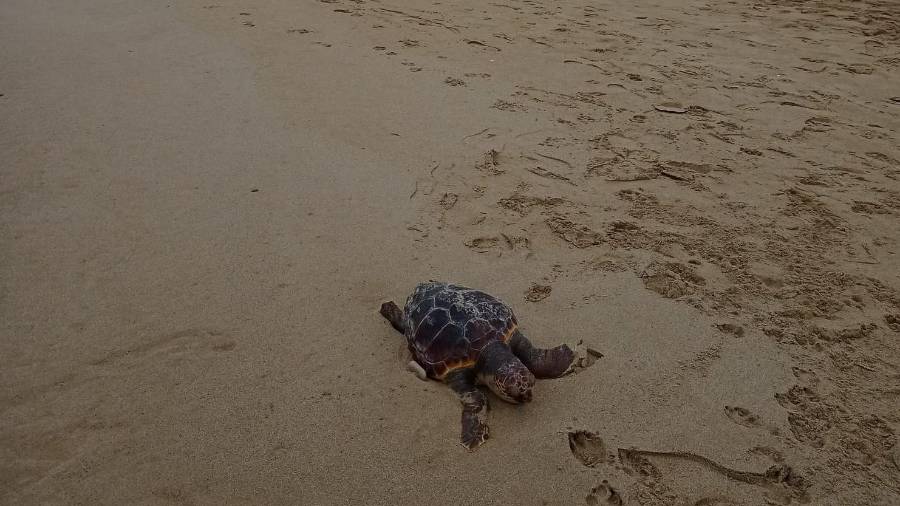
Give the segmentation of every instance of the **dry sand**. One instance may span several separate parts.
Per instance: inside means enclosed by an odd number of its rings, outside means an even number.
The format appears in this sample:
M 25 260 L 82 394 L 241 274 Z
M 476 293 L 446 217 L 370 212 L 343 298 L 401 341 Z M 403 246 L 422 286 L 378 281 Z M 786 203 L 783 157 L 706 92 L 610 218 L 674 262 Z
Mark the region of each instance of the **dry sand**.
M 0 358 L 0 500 L 6 504 L 596 504 L 712 505 L 900 503 L 900 181 L 900 3 L 893 1 L 474 1 L 368 0 L 208 2 L 5 0 L 0 7 Z M 458 446 L 459 405 L 445 385 L 421 382 L 406 371 L 403 341 L 376 312 L 383 299 L 403 300 L 415 283 L 432 277 L 481 287 L 511 302 L 531 340 L 543 345 L 581 340 L 606 354 L 595 366 L 571 377 L 538 383 L 535 403 L 520 408 L 493 401 L 491 441 L 474 454 Z M 772 468 L 781 476 L 748 475 Z

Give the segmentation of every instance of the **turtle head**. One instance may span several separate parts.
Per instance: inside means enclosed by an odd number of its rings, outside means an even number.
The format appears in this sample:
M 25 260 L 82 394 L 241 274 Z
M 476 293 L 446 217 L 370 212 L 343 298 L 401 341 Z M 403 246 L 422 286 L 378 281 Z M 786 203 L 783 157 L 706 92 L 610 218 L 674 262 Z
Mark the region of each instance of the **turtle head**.
M 481 383 L 487 386 L 499 397 L 508 402 L 516 404 L 530 402 L 532 398 L 532 392 L 535 382 L 535 377 L 528 369 L 510 350 L 505 344 L 497 343 L 484 350 L 478 362 L 479 376 Z
M 530 402 L 532 399 L 532 392 L 535 382 L 535 376 L 517 359 L 502 365 L 496 372 L 493 377 L 493 381 L 488 385 L 494 393 L 506 401 L 516 404 Z

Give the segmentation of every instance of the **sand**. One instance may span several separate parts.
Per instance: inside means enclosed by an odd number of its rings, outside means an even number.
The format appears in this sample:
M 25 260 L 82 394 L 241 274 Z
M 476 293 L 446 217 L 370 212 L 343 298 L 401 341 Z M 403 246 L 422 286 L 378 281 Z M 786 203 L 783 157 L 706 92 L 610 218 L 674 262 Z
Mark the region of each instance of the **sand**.
M 0 502 L 7 504 L 640 504 L 645 505 L 900 504 L 900 161 L 900 4 L 894 1 L 592 2 L 368 0 L 209 2 L 5 0 L 0 7 L 0 355 Z M 492 438 L 473 454 L 458 445 L 460 407 L 449 388 L 408 373 L 403 339 L 376 313 L 382 300 L 403 301 L 418 281 L 445 279 L 484 289 L 510 302 L 530 339 L 543 346 L 582 341 L 605 356 L 578 374 L 538 383 L 533 404 L 517 407 L 492 399 Z

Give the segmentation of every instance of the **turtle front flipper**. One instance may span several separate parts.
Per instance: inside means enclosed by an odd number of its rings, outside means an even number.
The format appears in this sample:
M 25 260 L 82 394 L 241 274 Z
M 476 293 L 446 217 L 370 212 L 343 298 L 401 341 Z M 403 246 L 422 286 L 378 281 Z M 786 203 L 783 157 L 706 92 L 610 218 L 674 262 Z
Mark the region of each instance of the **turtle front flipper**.
M 486 423 L 488 406 L 486 395 L 476 387 L 476 376 L 471 369 L 460 369 L 450 373 L 445 379 L 447 383 L 457 394 L 463 406 L 461 424 L 462 428 L 461 435 L 461 444 L 470 450 L 474 450 L 486 441 L 489 436 L 489 429 Z
M 550 349 L 542 349 L 534 347 L 526 337 L 520 332 L 516 331 L 510 340 L 509 345 L 512 351 L 521 362 L 538 378 L 545 379 L 561 377 L 570 371 L 577 355 L 569 346 L 564 344 Z

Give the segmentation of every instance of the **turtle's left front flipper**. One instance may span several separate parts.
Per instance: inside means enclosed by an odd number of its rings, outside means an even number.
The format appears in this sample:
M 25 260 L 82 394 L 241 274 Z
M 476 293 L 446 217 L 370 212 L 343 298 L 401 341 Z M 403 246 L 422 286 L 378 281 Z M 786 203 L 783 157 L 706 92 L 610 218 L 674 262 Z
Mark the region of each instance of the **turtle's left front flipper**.
M 520 332 L 516 331 L 510 340 L 509 345 L 512 351 L 536 377 L 541 379 L 558 378 L 570 372 L 577 357 L 575 352 L 569 346 L 564 344 L 550 349 L 542 349 L 534 347 L 526 337 Z
M 461 425 L 461 444 L 470 450 L 474 450 L 486 441 L 489 436 L 489 429 L 486 423 L 488 406 L 486 395 L 476 387 L 476 377 L 471 369 L 460 369 L 450 373 L 445 379 L 446 383 L 456 392 L 463 406 Z

